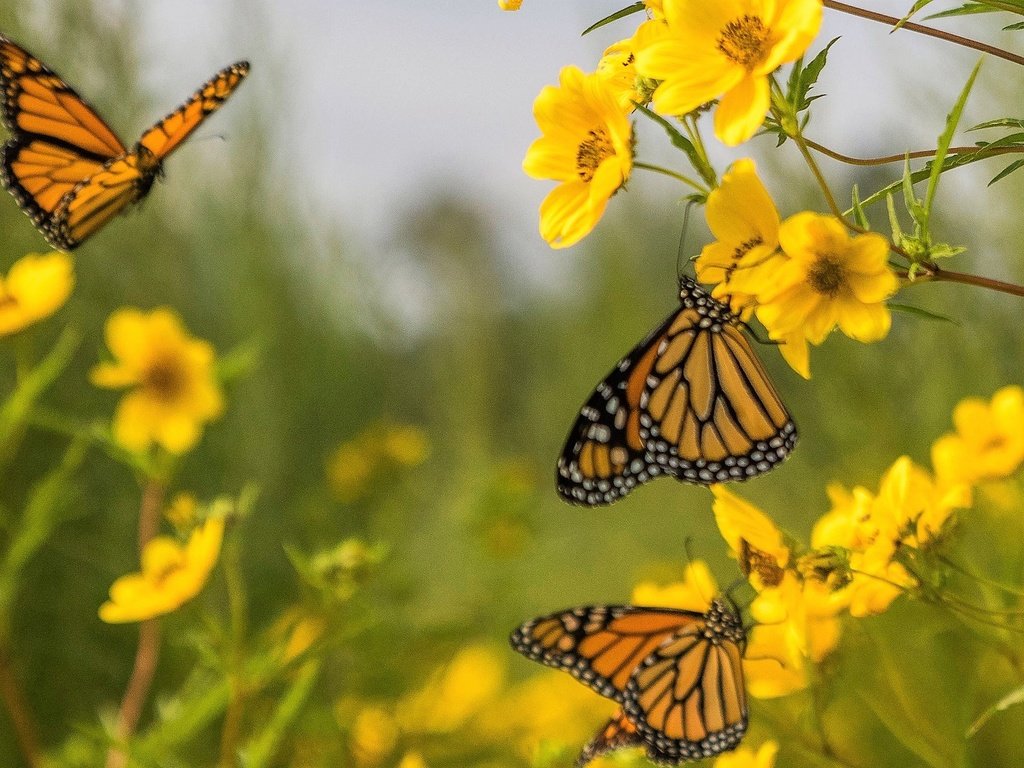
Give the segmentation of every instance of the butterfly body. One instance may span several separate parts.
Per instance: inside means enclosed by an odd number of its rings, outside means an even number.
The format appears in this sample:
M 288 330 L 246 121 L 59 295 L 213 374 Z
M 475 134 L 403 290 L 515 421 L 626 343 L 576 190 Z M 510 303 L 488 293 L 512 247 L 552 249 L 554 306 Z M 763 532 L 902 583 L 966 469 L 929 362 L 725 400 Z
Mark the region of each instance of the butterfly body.
M 162 171 L 162 162 L 204 119 L 224 102 L 249 72 L 248 62 L 239 62 L 223 69 L 200 88 L 184 104 L 147 130 L 130 150 L 83 99 L 54 72 L 14 42 L 0 35 L 0 84 L 3 88 L 0 112 L 11 136 L 0 154 L 0 179 L 51 245 L 68 251 L 75 248 L 121 211 L 145 197 Z
M 688 482 L 703 484 L 747 479 L 770 470 L 787 456 L 796 442 L 796 427 L 742 331 L 742 319 L 686 276 L 680 279 L 680 307 L 618 363 L 596 389 L 581 410 L 558 461 L 556 483 L 560 495 L 569 502 L 591 506 L 613 503 L 638 485 L 663 474 Z
M 714 755 L 735 748 L 747 729 L 747 705 L 742 670 L 742 657 L 746 641 L 739 615 L 721 599 L 714 600 L 706 613 L 674 609 L 631 606 L 584 606 L 527 621 L 509 638 L 515 651 L 546 665 L 563 669 L 599 693 L 619 703 L 621 708 L 584 748 L 576 765 L 582 765 L 601 754 L 625 746 L 643 746 L 654 761 L 673 765 Z

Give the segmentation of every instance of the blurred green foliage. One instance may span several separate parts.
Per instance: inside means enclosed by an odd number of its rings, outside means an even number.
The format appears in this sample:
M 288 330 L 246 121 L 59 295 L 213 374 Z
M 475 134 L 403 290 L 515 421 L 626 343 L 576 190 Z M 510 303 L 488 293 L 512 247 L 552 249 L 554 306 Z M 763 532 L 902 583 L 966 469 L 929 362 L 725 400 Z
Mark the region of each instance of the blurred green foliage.
M 284 732 L 249 745 L 269 766 L 353 765 L 349 736 L 363 701 L 386 708 L 425 685 L 433 671 L 474 642 L 501 649 L 509 629 L 530 616 L 578 603 L 625 601 L 638 578 L 677 579 L 685 562 L 684 541 L 728 582 L 736 573 L 714 528 L 707 491 L 662 480 L 605 510 L 564 506 L 553 493 L 554 460 L 577 410 L 600 376 L 675 305 L 675 275 L 682 208 L 633 194 L 614 199 L 609 217 L 583 247 L 570 282 L 542 294 L 523 287 L 522 262 L 504 250 L 481 207 L 468 199 L 431 192 L 397 218 L 396 236 L 439 308 L 431 323 L 412 333 L 389 314 L 375 267 L 340 221 L 310 220 L 296 191 L 302 179 L 276 176 L 268 160 L 288 151 L 274 143 L 272 92 L 261 84 L 274 62 L 258 60 L 248 83 L 215 120 L 227 142 L 193 142 L 167 162 L 167 177 L 138 212 L 112 224 L 76 253 L 78 286 L 66 309 L 22 340 L 41 357 L 69 324 L 83 339 L 71 363 L 45 397 L 46 408 L 89 420 L 108 417 L 116 399 L 88 385 L 107 315 L 119 306 L 173 306 L 191 330 L 224 352 L 255 342 L 258 364 L 228 388 L 228 412 L 186 459 L 174 487 L 207 499 L 258 484 L 259 500 L 233 533 L 252 637 L 270 632 L 310 588 L 288 554 L 329 551 L 352 536 L 378 547 L 383 561 L 359 579 L 350 605 L 331 626 L 317 665 L 250 695 L 244 716 L 249 733 L 266 735 L 289 703 L 299 708 Z M 887 340 L 867 347 L 838 336 L 813 353 L 813 380 L 801 381 L 769 346 L 759 350 L 801 427 L 800 445 L 783 468 L 739 489 L 805 539 L 812 521 L 828 508 L 823 486 L 831 480 L 874 487 L 882 470 L 903 452 L 926 464 L 928 445 L 946 429 L 956 401 L 1020 380 L 1024 331 L 1018 299 L 953 285 L 926 285 L 906 291 L 906 301 L 958 319 L 958 326 L 899 315 Z M 59 524 L 25 568 L 9 620 L 13 664 L 46 749 L 67 765 L 89 764 L 102 721 L 112 716 L 132 666 L 136 628 L 101 624 L 95 613 L 114 578 L 138 567 L 134 530 L 140 487 L 130 471 L 103 453 L 42 429 L 29 429 L 0 480 L 0 528 L 5 542 L 26 504 L 62 456 L 71 463 Z M 965 727 L 1009 688 L 1021 671 L 931 606 L 901 601 L 884 616 L 851 623 L 832 668 L 835 696 L 813 703 L 803 696 L 755 705 L 751 740 L 773 735 L 782 742 L 782 765 L 817 766 L 993 765 L 1024 750 L 1023 709 L 1010 709 L 968 743 Z M 11 3 L 0 10 L 0 27 L 68 76 L 126 138 L 166 109 L 133 86 L 139 59 L 130 9 L 112 22 L 98 3 L 60 2 L 45 28 L 29 25 Z M 173 691 L 196 691 L 213 708 L 225 695 L 211 636 L 227 622 L 230 586 L 220 572 L 199 600 L 166 619 L 165 645 L 143 726 L 166 715 Z M 359 497 L 340 503 L 329 487 L 327 467 L 339 444 L 382 422 L 418 425 L 430 446 L 425 463 L 377 472 Z M 974 241 L 961 267 L 1022 283 L 1019 223 L 985 220 L 985 203 L 973 199 L 958 216 L 935 225 L 958 236 L 1012 229 L 999 250 Z M 456 730 L 416 742 L 429 766 L 524 765 L 519 748 L 499 740 L 477 743 Z M 152 765 L 211 765 L 217 760 L 220 724 L 215 716 L 176 741 L 148 745 Z M 6 236 L 3 266 L 43 244 L 12 200 L 2 197 L 0 221 Z M 968 520 L 965 550 L 982 571 L 991 536 L 1019 555 L 1018 539 Z M 838 754 L 824 756 L 800 734 L 815 709 Z M 12 730 L 0 714 L 0 766 L 22 766 Z M 508 673 L 515 682 L 539 671 L 508 653 Z M 0 365 L 0 392 L 13 389 L 12 368 Z M 696 252 L 705 235 L 694 224 L 685 252 Z M 998 194 L 1020 196 L 1017 179 L 1009 179 Z M 338 300 L 358 293 L 362 315 Z M 550 764 L 567 764 L 573 755 L 559 752 Z M 1010 567 L 996 578 L 1021 579 Z M 398 747 L 381 764 L 398 764 Z

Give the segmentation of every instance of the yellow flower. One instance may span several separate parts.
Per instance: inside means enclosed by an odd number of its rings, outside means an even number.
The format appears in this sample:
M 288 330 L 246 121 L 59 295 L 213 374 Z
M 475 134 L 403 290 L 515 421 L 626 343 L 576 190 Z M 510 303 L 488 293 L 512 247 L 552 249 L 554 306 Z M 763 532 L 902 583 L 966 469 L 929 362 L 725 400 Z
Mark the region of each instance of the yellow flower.
M 945 483 L 970 483 L 1007 477 L 1016 472 L 1024 461 L 1024 389 L 1016 385 L 1000 388 L 988 403 L 979 398 L 965 398 L 954 408 L 953 419 L 956 432 L 941 436 L 932 447 L 932 464 L 938 477 Z
M 781 532 L 766 514 L 748 502 L 734 494 L 721 484 L 710 486 L 715 499 L 712 507 L 715 518 L 722 535 L 730 546 L 731 552 L 740 562 L 741 568 L 758 591 L 781 584 L 787 567 L 790 563 L 791 551 Z
M 833 217 L 803 211 L 782 222 L 779 232 L 780 244 L 788 258 L 774 268 L 774 286 L 761 293 L 757 316 L 765 325 L 773 339 L 786 341 L 781 352 L 791 367 L 806 378 L 810 377 L 807 341 L 819 346 L 837 324 L 846 335 L 863 342 L 878 341 L 888 333 L 891 321 L 890 313 L 884 302 L 897 289 L 897 278 L 887 262 L 889 245 L 881 235 L 869 233 L 851 238 L 841 223 Z
M 523 163 L 524 170 L 530 177 L 555 180 L 561 183 L 544 199 L 540 209 L 540 234 L 554 248 L 568 247 L 585 237 L 601 218 L 610 198 L 628 179 L 632 168 L 632 128 L 613 90 L 599 73 L 585 74 L 575 66 L 562 68 L 559 86 L 546 86 L 534 102 L 534 115 L 543 135 L 530 145 Z
M 388 428 L 383 435 L 383 443 L 382 447 L 384 454 L 397 463 L 406 466 L 415 466 L 423 463 L 429 455 L 429 445 L 426 435 L 423 430 L 418 427 L 409 425 L 396 425 Z
M 90 378 L 95 385 L 107 388 L 132 388 L 119 402 L 114 418 L 113 430 L 116 441 L 130 450 L 143 451 L 155 443 L 172 453 L 183 454 L 198 442 L 204 424 L 220 416 L 224 406 L 220 387 L 214 372 L 215 351 L 208 342 L 188 336 L 178 316 L 171 309 L 159 308 L 148 313 L 126 307 L 113 313 L 106 323 L 105 334 L 107 344 L 116 361 L 102 363 L 93 368 Z
M 398 728 L 393 717 L 385 709 L 375 706 L 368 706 L 360 711 L 352 723 L 351 738 L 351 750 L 357 764 L 361 766 L 375 766 L 381 763 L 395 747 L 399 733 Z
M 5 278 L 0 278 L 0 336 L 13 334 L 36 322 L 52 315 L 65 303 L 71 292 L 75 282 L 72 257 L 62 252 L 54 252 L 47 254 L 27 254 L 13 264 Z
M 188 531 L 194 526 L 199 503 L 195 496 L 188 492 L 179 492 L 174 496 L 164 512 L 165 518 L 179 531 Z
M 735 162 L 723 177 L 720 186 L 709 195 L 706 207 L 706 216 L 709 228 L 718 241 L 705 245 L 696 262 L 697 277 L 701 282 L 716 284 L 712 295 L 721 300 L 728 299 L 734 311 L 740 312 L 756 303 L 754 297 L 762 288 L 768 275 L 775 269 L 774 258 L 778 256 L 780 220 L 775 205 L 757 175 L 754 160 L 745 158 Z
M 636 52 L 651 41 L 664 29 L 664 24 L 657 21 L 647 21 L 640 25 L 633 37 L 615 43 L 607 48 L 597 66 L 596 73 L 603 78 L 608 88 L 613 91 L 616 99 L 626 113 L 633 111 L 636 103 L 645 104 L 649 101 L 656 84 L 647 79 L 638 76 L 635 67 Z
M 778 750 L 778 744 L 774 741 L 767 741 L 761 745 L 755 753 L 751 748 L 744 746 L 739 747 L 735 751 L 721 755 L 714 762 L 714 768 L 773 768 Z
M 970 506 L 969 486 L 960 484 L 944 487 L 936 483 L 927 471 L 913 463 L 906 455 L 896 460 L 883 477 L 876 502 L 875 517 L 884 514 L 892 521 L 897 535 L 902 545 L 922 548 L 940 535 L 955 509 Z
M 652 19 L 664 19 L 663 0 L 643 0 L 645 8 Z
M 144 547 L 141 558 L 141 572 L 119 577 L 110 588 L 110 599 L 99 608 L 99 617 L 107 623 L 121 623 L 142 621 L 172 612 L 201 592 L 218 558 L 224 533 L 224 518 L 210 518 L 192 533 L 184 547 L 170 537 L 162 536 L 155 537 Z
M 498 0 L 498 5 L 501 10 L 510 11 L 516 11 L 520 9 L 523 0 Z
M 643 76 L 662 81 L 653 96 L 656 111 L 670 115 L 683 115 L 715 99 L 720 99 L 715 116 L 715 134 L 724 143 L 733 147 L 749 139 L 761 126 L 770 104 L 768 75 L 782 64 L 796 59 L 803 54 L 818 32 L 822 15 L 822 0 L 662 0 L 668 30 L 638 52 L 636 69 Z
M 633 591 L 631 602 L 636 605 L 655 607 L 667 607 L 702 612 L 707 611 L 714 596 L 718 594 L 718 585 L 704 561 L 694 561 L 686 566 L 682 581 L 660 586 L 652 582 L 642 582 L 636 585 Z
M 427 768 L 427 764 L 420 753 L 415 751 L 409 751 L 404 754 L 397 768 Z M 508 10 L 515 10 L 514 8 Z
M 403 731 L 409 733 L 442 733 L 456 731 L 488 702 L 495 698 L 503 685 L 505 674 L 504 656 L 490 646 L 474 645 L 462 649 L 447 665 L 435 671 L 423 688 L 404 697 L 397 706 L 396 719 Z

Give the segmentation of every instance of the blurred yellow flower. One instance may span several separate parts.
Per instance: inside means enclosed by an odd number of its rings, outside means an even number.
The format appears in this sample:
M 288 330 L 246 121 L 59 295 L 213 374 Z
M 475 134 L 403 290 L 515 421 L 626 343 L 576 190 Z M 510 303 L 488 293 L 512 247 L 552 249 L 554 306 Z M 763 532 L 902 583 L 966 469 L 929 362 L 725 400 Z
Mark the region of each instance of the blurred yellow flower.
M 705 246 L 695 264 L 698 281 L 716 285 L 711 294 L 720 301 L 728 300 L 734 312 L 740 312 L 755 305 L 755 296 L 762 288 L 768 275 L 776 269 L 776 257 L 782 258 L 779 248 L 779 216 L 773 201 L 757 175 L 754 160 L 746 158 L 734 162 L 723 177 L 720 186 L 710 193 L 706 207 L 706 217 L 709 228 L 717 240 Z
M 546 86 L 534 102 L 534 116 L 543 134 L 529 148 L 523 162 L 524 171 L 532 178 L 558 180 L 558 186 L 547 195 L 540 208 L 540 234 L 553 248 L 563 248 L 575 244 L 592 230 L 603 214 L 609 199 L 629 179 L 633 157 L 632 127 L 614 91 L 599 73 L 585 74 L 573 65 L 562 68 L 559 86 Z
M 442 733 L 455 731 L 464 725 L 467 720 L 497 696 L 503 685 L 505 676 L 504 656 L 490 646 L 474 645 L 461 649 L 449 663 L 434 672 L 422 689 L 406 695 L 398 704 L 395 718 L 404 733 Z
M 168 536 L 155 537 L 144 546 L 141 558 L 141 572 L 119 577 L 110 588 L 110 599 L 99 608 L 99 617 L 107 623 L 121 623 L 142 621 L 172 612 L 199 594 L 206 583 L 219 555 L 224 531 L 224 519 L 211 518 L 193 532 L 184 546 Z
M 356 501 L 369 491 L 372 480 L 390 465 L 396 464 L 407 467 L 417 466 L 427 460 L 430 453 L 430 443 L 425 431 L 416 425 L 394 424 L 384 421 L 374 421 L 361 430 L 355 437 L 340 444 L 328 460 L 326 470 L 328 482 L 336 498 L 341 502 L 350 503 Z
M 750 139 L 762 124 L 770 105 L 768 76 L 783 63 L 793 61 L 803 54 L 817 34 L 822 18 L 822 0 L 662 0 L 667 31 L 637 53 L 637 70 L 643 76 L 662 81 L 654 94 L 654 105 L 658 112 L 669 115 L 683 115 L 719 98 L 714 122 L 716 135 L 725 145 L 734 146 Z
M 427 764 L 420 753 L 415 751 L 410 751 L 405 753 L 398 764 L 397 768 L 427 768 Z
M 352 724 L 350 748 L 357 765 L 370 767 L 379 765 L 394 749 L 399 735 L 398 727 L 393 718 L 384 708 L 369 705 L 357 714 Z
M 837 325 L 846 335 L 863 342 L 878 341 L 888 333 L 891 322 L 890 312 L 884 302 L 897 288 L 897 278 L 888 264 L 888 244 L 884 237 L 876 233 L 861 234 L 851 238 L 842 224 L 834 217 L 803 211 L 784 221 L 779 229 L 779 242 L 788 258 L 774 268 L 774 284 L 760 293 L 757 316 L 769 331 L 771 338 L 786 342 L 780 351 L 792 368 L 806 378 L 810 378 L 807 341 L 819 346 Z
M 204 424 L 220 416 L 224 407 L 220 386 L 216 378 L 214 349 L 208 342 L 188 336 L 177 314 L 164 307 L 148 313 L 125 307 L 113 313 L 107 321 L 105 331 L 106 342 L 116 361 L 101 363 L 93 368 L 90 379 L 97 386 L 108 388 L 132 388 L 119 402 L 114 418 L 113 433 L 118 443 L 133 451 L 145 450 L 155 443 L 174 454 L 184 454 L 198 442 Z
M 197 498 L 191 492 L 178 492 L 171 500 L 164 512 L 165 517 L 179 532 L 190 531 L 196 523 L 196 516 L 199 505 Z
M 698 560 L 688 564 L 684 570 L 682 581 L 661 586 L 649 581 L 642 582 L 636 585 L 633 591 L 631 602 L 635 605 L 654 607 L 668 607 L 701 612 L 705 612 L 710 608 L 711 600 L 719 593 L 717 582 L 704 562 Z
M 406 466 L 416 466 L 423 463 L 429 455 L 429 445 L 426 434 L 421 428 L 410 425 L 395 425 L 387 428 L 384 433 L 382 449 L 385 455 L 397 463 Z
M 970 503 L 969 487 L 962 483 L 943 487 L 936 483 L 927 471 L 913 463 L 908 456 L 898 458 L 882 478 L 873 514 L 877 517 L 884 516 L 890 520 L 900 543 L 905 546 L 923 548 L 940 535 L 950 519 L 954 509 L 968 507 Z
M 523 0 L 498 0 L 498 5 L 501 10 L 510 11 L 515 11 L 520 9 Z
M 713 764 L 714 768 L 773 768 L 779 747 L 777 742 L 771 740 L 762 744 L 756 751 L 746 746 L 739 747 L 733 752 L 724 754 L 718 757 Z
M 965 398 L 954 409 L 953 420 L 956 431 L 940 437 L 932 446 L 932 465 L 941 482 L 950 484 L 961 483 L 975 484 L 980 481 L 1004 478 L 1016 472 L 1024 461 L 1024 389 L 1016 385 L 1004 387 L 995 392 L 990 402 L 977 398 Z
M 27 254 L 13 264 L 5 277 L 0 279 L 0 336 L 12 334 L 55 313 L 66 302 L 72 291 L 75 281 L 72 256 L 62 252 L 53 252 L 48 254 Z
M 729 491 L 724 485 L 717 484 L 710 487 L 714 497 L 712 509 L 720 531 L 750 582 L 758 591 L 781 584 L 791 557 L 790 548 L 782 533 L 765 513 L 750 503 Z

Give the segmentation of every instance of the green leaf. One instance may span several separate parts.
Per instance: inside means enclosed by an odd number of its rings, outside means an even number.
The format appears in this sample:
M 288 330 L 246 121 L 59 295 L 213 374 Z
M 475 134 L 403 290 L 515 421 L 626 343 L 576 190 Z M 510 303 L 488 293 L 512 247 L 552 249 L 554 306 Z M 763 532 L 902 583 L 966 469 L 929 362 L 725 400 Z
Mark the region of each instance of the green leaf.
M 625 18 L 636 13 L 644 10 L 644 2 L 636 2 L 596 22 L 584 30 L 580 36 L 584 36 L 619 19 Z
M 923 225 L 925 238 L 927 238 L 929 220 L 933 202 L 946 156 L 962 114 L 968 97 L 972 89 L 983 60 L 979 60 L 975 66 L 952 110 L 947 117 L 946 126 L 938 141 L 937 151 L 932 163 L 924 204 L 925 214 Z
M 1019 159 L 1007 166 L 988 182 L 988 186 L 992 185 L 1014 172 L 1024 164 L 1024 159 Z
M 683 151 L 687 156 L 691 164 L 709 186 L 713 188 L 717 185 L 717 179 L 713 170 L 690 140 L 681 133 L 670 121 L 638 103 L 635 103 L 635 109 L 663 127 L 669 136 L 672 145 Z
M 1014 689 L 986 709 L 969 727 L 965 733 L 965 737 L 969 739 L 976 735 L 985 724 L 994 716 L 999 712 L 1005 711 L 1012 706 L 1024 703 L 1024 684 Z
M 0 466 L 14 452 L 19 434 L 32 407 L 66 368 L 81 342 L 81 335 L 69 326 L 63 332 L 54 346 L 45 358 L 28 373 L 0 408 Z
M 280 698 L 267 726 L 241 751 L 241 764 L 247 768 L 263 768 L 277 763 L 278 753 L 290 734 L 293 726 L 308 702 L 321 673 L 322 664 L 319 660 L 313 659 L 308 661 L 300 667 L 284 696 Z
M 914 306 L 890 302 L 887 305 L 889 309 L 893 311 L 916 316 L 920 318 L 932 321 L 938 321 L 952 324 L 958 326 L 962 326 L 961 322 L 953 318 Z
M 992 120 L 984 122 L 965 130 L 970 131 L 985 129 L 993 127 L 1008 127 L 1024 129 L 1024 120 L 1007 117 Z
M 803 56 L 795 62 L 788 78 L 786 100 L 792 112 L 796 114 L 807 109 L 813 101 L 822 96 L 808 97 L 808 93 L 816 83 L 827 62 L 829 50 L 840 38 L 834 38 L 805 65 Z
M 859 190 L 857 184 L 852 187 L 852 210 L 855 222 L 861 229 L 870 230 L 870 225 L 867 216 L 859 197 Z

